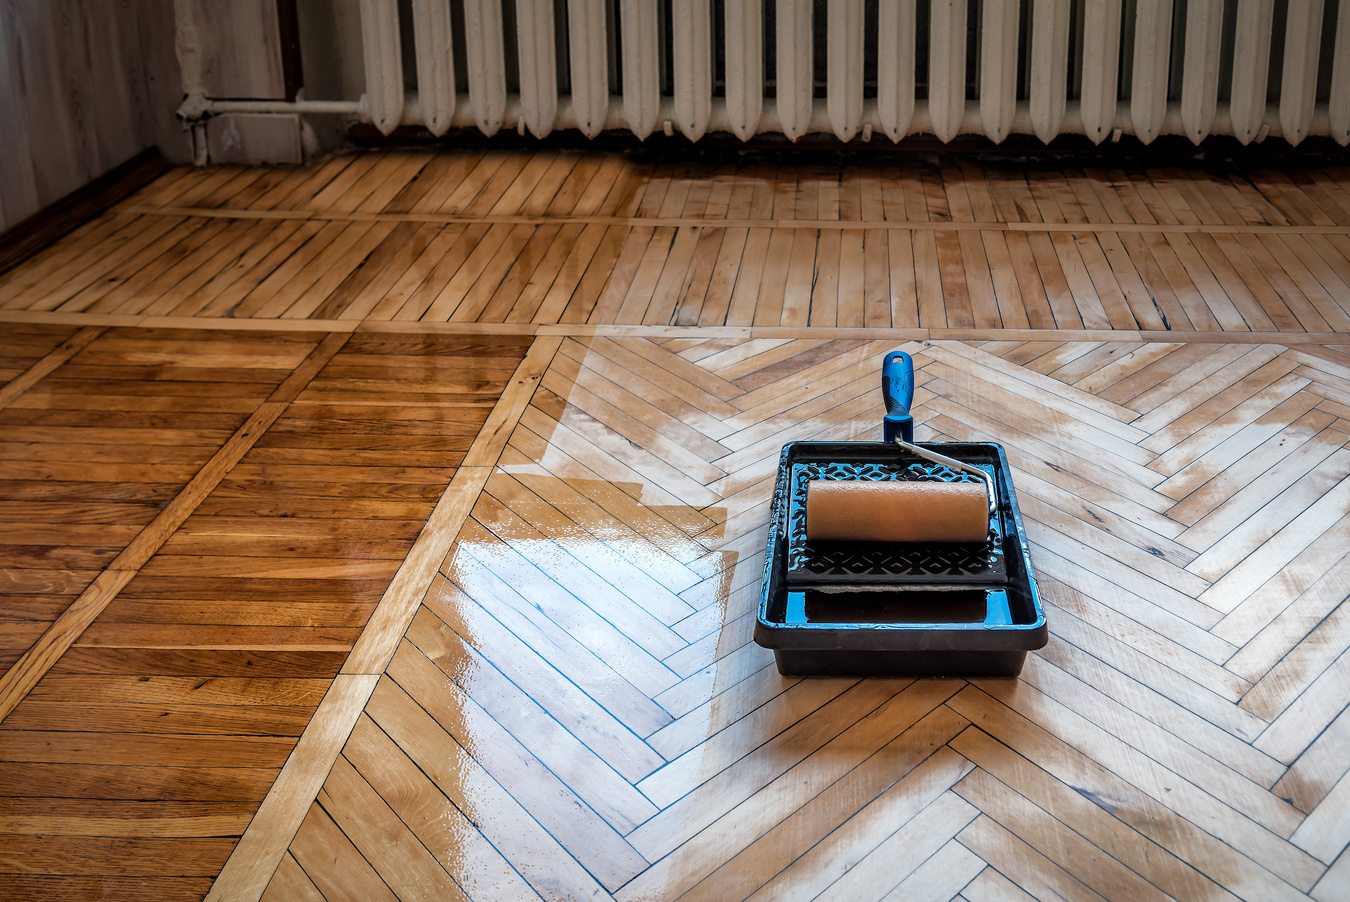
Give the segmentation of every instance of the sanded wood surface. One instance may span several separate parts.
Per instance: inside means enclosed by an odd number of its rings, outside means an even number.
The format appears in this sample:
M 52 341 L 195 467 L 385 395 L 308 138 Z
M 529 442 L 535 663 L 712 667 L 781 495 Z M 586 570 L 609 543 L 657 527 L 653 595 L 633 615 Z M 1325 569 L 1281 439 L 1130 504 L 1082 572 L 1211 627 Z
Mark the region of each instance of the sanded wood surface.
M 0 897 L 22 899 L 687 899 L 1345 899 L 1350 891 L 1350 627 L 1350 199 L 1342 170 L 1017 169 L 944 160 L 799 165 L 746 157 L 675 161 L 542 150 L 365 154 L 294 169 L 178 169 L 0 280 L 0 633 L 10 669 L 0 693 Z M 898 346 L 916 355 L 919 438 L 1002 442 L 1011 461 L 1052 637 L 1016 680 L 786 679 L 752 640 L 774 467 L 785 440 L 876 438 L 880 357 Z
M 936 158 L 872 159 L 832 166 L 768 162 L 750 155 L 679 162 L 546 149 L 442 154 L 417 150 L 339 157 L 292 170 L 177 169 L 18 271 L 0 277 L 0 312 L 77 312 L 142 317 L 189 316 L 276 320 L 532 324 L 617 324 L 845 328 L 1087 329 L 1325 333 L 1350 329 L 1350 202 L 1342 168 L 1274 170 L 1213 165 L 1184 169 L 1109 160 L 1063 171 L 1015 162 L 960 166 Z

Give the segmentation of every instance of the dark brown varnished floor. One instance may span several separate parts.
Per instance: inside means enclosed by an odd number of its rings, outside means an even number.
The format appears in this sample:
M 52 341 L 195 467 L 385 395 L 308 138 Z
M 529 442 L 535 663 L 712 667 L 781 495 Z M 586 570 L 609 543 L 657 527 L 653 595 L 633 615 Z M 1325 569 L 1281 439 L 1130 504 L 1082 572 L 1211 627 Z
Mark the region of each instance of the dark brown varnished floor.
M 76 888 L 203 895 L 266 794 L 523 355 L 527 338 L 167 331 L 107 329 L 0 412 L 4 432 L 6 669 L 16 668 L 33 683 L 0 728 L 0 772 L 8 879 L 44 866 L 72 876 L 58 884 L 74 895 Z M 10 894 L 48 884 L 11 884 Z

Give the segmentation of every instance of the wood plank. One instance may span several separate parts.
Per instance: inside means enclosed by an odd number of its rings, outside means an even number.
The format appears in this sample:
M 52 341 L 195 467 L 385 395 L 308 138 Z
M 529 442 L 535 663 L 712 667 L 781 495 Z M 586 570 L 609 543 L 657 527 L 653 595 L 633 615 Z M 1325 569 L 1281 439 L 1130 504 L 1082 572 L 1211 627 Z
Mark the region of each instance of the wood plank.
M 985 812 L 985 816 L 969 826 L 959 835 L 960 841 L 1035 897 L 1055 896 L 1068 899 L 1097 899 L 1121 897 L 1164 899 L 1165 895 L 1128 869 L 1109 859 L 1096 859 L 1095 848 L 995 779 L 978 770 L 959 785 L 957 792 Z M 1027 843 L 1023 835 L 1046 844 L 1042 849 Z M 1093 866 L 1083 866 L 1093 860 Z
M 260 900 L 288 845 L 306 818 L 325 778 L 340 752 L 377 682 L 376 676 L 343 674 L 336 678 L 246 830 L 221 868 L 207 898 L 214 900 Z
M 1130 826 L 1126 819 L 1113 816 L 1121 799 L 1105 797 L 1092 790 L 1080 793 L 990 736 L 977 730 L 967 730 L 952 745 L 1004 785 L 1012 786 L 1028 801 L 1055 815 L 1062 823 L 1129 866 L 1160 889 L 1176 898 L 1186 898 L 1198 893 L 1213 893 L 1220 898 L 1236 898 L 1170 852 Z M 969 899 L 978 897 L 968 887 L 964 892 Z
M 453 618 L 445 623 L 428 611 L 422 611 L 409 629 L 409 640 L 443 670 L 454 669 L 458 659 L 487 662 L 531 696 L 540 699 L 540 706 L 558 718 L 564 710 L 578 712 L 576 720 L 563 726 L 571 737 L 554 728 L 552 743 L 560 748 L 571 745 L 570 756 L 582 760 L 590 759 L 595 767 L 593 807 L 616 826 L 630 827 L 652 812 L 649 806 L 630 788 L 612 779 L 614 770 L 634 782 L 660 765 L 660 758 L 631 736 L 615 718 L 577 691 L 517 639 L 512 639 L 469 606 L 462 615 L 444 603 L 434 609 Z M 465 654 L 463 633 L 476 637 L 480 632 L 500 638 L 488 655 Z M 486 667 L 482 675 L 466 687 L 471 694 L 501 695 L 495 687 L 506 685 Z M 439 592 L 441 600 L 448 594 Z
M 1055 246 L 1048 234 L 1031 234 L 1027 239 L 1044 287 L 1056 327 L 1062 329 L 1083 328 L 1084 321 L 1075 301 L 1066 275 L 1059 261 Z
M 579 797 L 571 785 L 542 767 L 532 748 L 527 748 L 411 645 L 407 645 L 392 661 L 389 675 L 412 700 L 441 698 L 447 691 L 457 701 L 453 710 L 432 704 L 442 736 L 448 733 L 456 742 L 474 749 L 474 760 L 541 826 L 526 830 L 530 842 L 552 846 L 539 835 L 540 827 L 608 886 L 619 887 L 643 867 L 644 859 L 607 823 Z M 424 740 L 391 726 L 387 728 L 419 762 L 442 761 L 446 745 L 442 738 L 433 755 Z M 466 765 L 469 783 L 465 790 L 455 790 L 446 765 L 435 764 L 434 772 L 442 789 L 460 793 L 481 783 L 484 776 L 475 767 Z M 590 882 L 566 865 L 563 880 L 584 886 Z M 512 831 L 528 828 L 515 816 L 502 827 Z M 493 742 L 481 746 L 472 741 L 477 735 L 492 736 Z M 389 721 L 389 716 L 377 713 L 373 716 L 384 727 Z M 490 803 L 499 790 L 485 795 L 484 803 Z M 547 746 L 536 750 L 549 757 Z M 502 809 L 514 815 L 514 805 Z M 457 762 L 465 759 L 454 753 Z
M 54 310 L 81 290 L 106 277 L 129 259 L 136 259 L 137 254 L 183 225 L 184 219 L 176 217 L 159 217 L 144 223 L 138 229 L 126 228 L 110 241 L 102 242 L 95 251 L 86 256 L 80 269 L 57 271 L 36 282 L 21 295 L 24 301 L 23 309 Z M 17 299 L 5 302 L 5 308 L 18 306 Z
M 288 852 L 278 867 L 262 897 L 265 902 L 283 902 L 283 900 L 300 900 L 300 902 L 323 902 L 324 897 L 292 855 Z
M 148 902 L 167 899 L 186 902 L 203 897 L 210 887 L 210 877 L 129 877 L 54 875 L 30 875 L 2 874 L 0 878 L 0 891 L 10 898 L 77 899 L 97 898 L 99 893 L 110 893 L 129 902 Z
M 442 879 L 433 864 L 441 865 L 460 890 L 480 895 L 490 892 L 527 897 L 534 891 L 469 820 L 395 744 L 373 721 L 363 715 L 344 749 L 344 758 L 369 784 L 368 788 L 351 779 L 356 791 L 343 807 L 363 801 L 368 809 L 387 801 L 393 812 L 417 837 L 426 853 L 413 852 L 420 859 L 429 852 L 430 862 L 423 860 L 416 876 L 426 875 L 433 881 Z M 328 798 L 338 805 L 334 791 L 326 791 Z M 335 783 L 334 772 L 325 785 Z M 411 846 L 406 837 L 400 846 Z M 379 867 L 383 875 L 389 868 Z
M 858 886 L 860 876 L 881 869 L 880 879 L 894 886 L 955 832 L 976 814 L 966 806 L 953 805 L 950 794 L 938 795 L 969 766 L 944 750 L 914 764 L 935 743 L 929 736 L 958 732 L 965 724 L 943 709 L 902 735 L 911 753 L 901 758 L 893 744 L 773 828 L 690 891 L 691 899 L 725 898 L 755 890 L 749 898 L 766 898 L 777 892 L 803 895 L 828 886 L 818 898 L 856 898 L 868 891 Z M 830 834 L 820 843 L 813 842 L 824 832 L 834 827 L 839 815 L 830 809 L 853 811 L 861 805 L 861 810 L 844 828 L 845 835 Z M 890 769 L 887 790 L 877 796 L 879 770 Z M 839 796 L 852 791 L 860 794 L 846 806 L 839 806 Z M 857 861 L 842 878 L 830 883 L 848 861 Z M 829 862 L 828 851 L 846 856 L 841 861 Z M 919 796 L 901 801 L 901 788 Z M 889 884 L 880 882 L 876 888 L 884 892 Z M 798 856 L 807 848 L 805 860 Z
M 1050 747 L 1068 753 L 1068 748 L 1055 746 L 1060 740 L 1044 735 L 1050 742 L 1043 748 L 1030 745 L 1027 740 L 1033 735 L 1041 742 L 1040 728 L 1018 718 L 995 721 L 985 718 L 985 729 L 994 728 L 993 736 L 999 740 L 1006 736 L 1011 743 L 1069 786 L 1083 786 L 1122 814 L 1127 823 L 1174 855 L 1189 857 L 1202 848 L 1206 850 L 1202 855 L 1217 856 L 1234 868 L 1225 875 L 1225 883 L 1238 889 L 1239 893 L 1251 893 L 1256 887 L 1275 898 L 1297 898 L 1297 891 L 1270 871 L 1238 852 L 1230 849 L 1213 836 L 1165 806 L 1165 802 L 1146 795 L 1085 756 L 1051 753 Z M 952 701 L 958 712 L 998 711 L 972 691 Z M 1135 813 L 1141 810 L 1152 812 L 1152 821 Z M 1084 804 L 1093 804 L 1085 798 Z
M 991 267 L 986 255 L 985 246 L 981 235 L 971 232 L 961 232 L 959 239 L 960 250 L 966 276 L 965 280 L 970 299 L 974 324 L 978 328 L 991 328 L 1002 324 L 1000 308 L 991 277 Z
M 24 655 L 0 677 L 0 721 L 7 717 L 69 647 L 135 574 L 135 571 L 107 569 L 103 571 Z
M 37 834 L 57 836 L 139 836 L 149 838 L 238 836 L 253 811 L 248 803 L 100 802 L 85 800 L 13 799 L 6 802 L 7 813 L 0 816 L 0 826 L 5 834 Z
M 940 266 L 942 299 L 946 309 L 945 325 L 955 328 L 967 328 L 975 325 L 975 320 L 965 276 L 959 236 L 957 232 L 941 231 L 935 233 L 937 259 Z
M 852 738 L 874 728 L 886 734 L 884 745 L 935 707 L 934 700 L 944 697 L 950 685 L 920 682 L 882 702 L 881 711 L 895 713 L 900 722 L 880 726 L 887 716 L 865 717 L 850 730 L 839 730 L 843 726 L 833 715 L 862 701 L 865 710 L 876 710 L 867 683 L 860 683 L 775 739 L 772 746 L 742 760 L 739 767 L 745 768 L 758 758 L 766 759 L 749 785 L 739 786 L 731 778 L 737 768 L 718 776 L 650 820 L 631 835 L 636 847 L 670 851 L 680 846 L 678 853 L 644 874 L 618 894 L 619 899 L 639 898 L 651 885 L 674 877 L 687 887 L 715 869 L 718 857 L 706 851 L 716 847 L 740 849 L 801 805 L 808 794 L 813 796 L 861 763 L 856 755 L 844 751 Z M 832 741 L 841 754 L 810 755 Z M 806 738 L 814 720 L 823 726 L 823 734 Z M 763 794 L 753 795 L 763 787 L 771 787 Z M 679 846 L 689 838 L 694 843 Z
M 794 236 L 789 230 L 775 228 L 771 233 L 765 260 L 765 270 L 753 316 L 753 323 L 761 325 L 769 325 L 781 322 L 784 310 L 784 298 L 794 247 Z M 672 263 L 679 259 L 672 253 Z
M 60 874 L 123 877 L 155 877 L 166 871 L 179 876 L 192 877 L 210 877 L 230 853 L 234 843 L 233 838 L 179 838 L 8 836 L 0 856 L 0 869 L 11 874 Z
M 318 801 L 395 894 L 405 897 L 417 892 L 429 892 L 432 896 L 457 902 L 468 898 L 460 887 L 379 795 L 359 774 L 345 757 L 339 757 L 324 783 Z
M 290 854 L 324 899 L 348 900 L 367 899 L 379 902 L 393 902 L 398 898 L 319 804 L 315 801 L 297 834 Z M 213 891 L 221 884 L 219 877 Z
M 815 283 L 812 288 L 809 324 L 818 327 L 829 327 L 838 325 L 840 273 L 840 258 L 843 234 L 842 230 L 823 229 L 818 232 L 815 271 Z
M 28 368 L 7 381 L 0 389 L 0 408 L 6 407 L 48 375 L 56 370 L 76 355 L 107 330 L 95 326 L 81 329 Z

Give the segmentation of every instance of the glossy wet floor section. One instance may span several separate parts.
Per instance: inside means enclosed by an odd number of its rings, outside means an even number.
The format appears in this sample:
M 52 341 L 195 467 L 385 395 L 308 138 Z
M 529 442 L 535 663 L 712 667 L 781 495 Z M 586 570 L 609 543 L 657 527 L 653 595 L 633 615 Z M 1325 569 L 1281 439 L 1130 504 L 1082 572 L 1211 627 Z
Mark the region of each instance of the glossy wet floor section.
M 736 156 L 709 162 L 543 151 L 354 154 L 295 169 L 178 169 L 0 279 L 0 899 L 652 900 L 1350 899 L 1350 607 L 1350 198 L 1342 169 L 1016 168 L 929 157 L 820 166 Z M 878 439 L 880 360 L 897 347 L 915 355 L 918 438 L 1002 443 L 1011 467 L 1051 636 L 1015 679 L 786 678 L 753 639 L 774 477 L 785 441 Z M 834 616 L 804 596 L 802 618 Z
M 821 358 L 808 342 L 710 349 L 634 339 L 562 343 L 263 898 L 289 898 L 312 888 L 332 899 L 346 885 L 411 899 L 432 886 L 451 897 L 672 899 L 811 898 L 988 898 L 1015 883 L 1042 899 L 1049 893 L 1196 898 L 1231 889 L 1241 898 L 1296 897 L 1321 879 L 1344 757 L 1321 738 L 1343 720 L 1340 697 L 1314 702 L 1335 677 L 1336 651 L 1317 647 L 1329 626 L 1306 627 L 1343 600 L 1350 421 L 1334 374 L 1313 356 L 1270 348 L 1135 346 L 1131 362 L 1086 344 L 916 344 L 925 439 L 1000 440 L 1009 448 L 1053 635 L 1017 680 L 792 679 L 778 676 L 771 653 L 750 642 L 762 572 L 768 497 L 781 439 L 875 439 L 878 398 L 867 364 L 884 350 L 879 342 Z M 1195 864 L 1220 861 L 1230 876 L 1218 881 Z M 605 377 L 621 359 L 632 367 L 623 385 Z

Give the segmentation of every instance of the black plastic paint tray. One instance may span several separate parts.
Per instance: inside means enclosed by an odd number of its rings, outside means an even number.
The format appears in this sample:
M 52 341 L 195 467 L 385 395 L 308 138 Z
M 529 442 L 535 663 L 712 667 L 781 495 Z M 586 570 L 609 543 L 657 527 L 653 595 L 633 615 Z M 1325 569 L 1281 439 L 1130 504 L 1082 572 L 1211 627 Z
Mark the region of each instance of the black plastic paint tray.
M 811 543 L 806 540 L 800 501 L 793 487 L 807 473 L 833 470 L 837 474 L 866 469 L 884 478 L 904 478 L 913 468 L 933 465 L 908 457 L 894 444 L 792 442 L 783 448 L 775 487 L 755 642 L 774 651 L 779 671 L 786 675 L 883 675 L 1014 676 L 1020 673 L 1027 651 L 1045 646 L 1048 632 L 1029 557 L 1024 529 L 1002 447 L 992 443 L 959 443 L 936 446 L 943 454 L 992 472 L 999 506 L 986 545 L 867 543 Z
M 996 443 L 947 443 L 921 446 L 992 476 L 995 505 L 985 543 L 810 542 L 805 535 L 806 482 L 814 479 L 969 480 L 976 477 L 925 460 L 890 442 L 791 442 L 783 447 L 775 485 L 755 641 L 774 651 L 779 672 L 794 676 L 1017 676 L 1028 652 L 1046 645 L 1048 630 L 1030 560 L 1027 541 L 1004 449 Z

